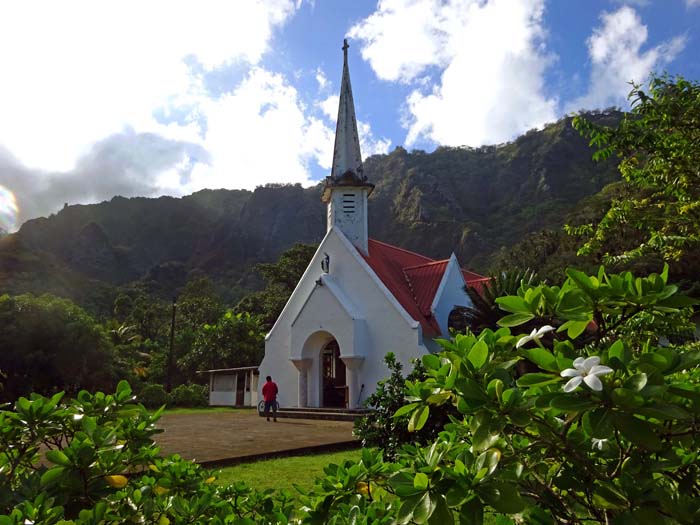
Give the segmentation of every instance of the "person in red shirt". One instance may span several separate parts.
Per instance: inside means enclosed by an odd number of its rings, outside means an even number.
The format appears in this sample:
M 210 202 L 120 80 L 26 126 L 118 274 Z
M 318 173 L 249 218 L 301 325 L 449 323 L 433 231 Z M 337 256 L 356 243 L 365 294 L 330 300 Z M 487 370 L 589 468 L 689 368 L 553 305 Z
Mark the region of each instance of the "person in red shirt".
M 276 422 L 277 406 L 276 398 L 278 393 L 278 387 L 276 383 L 272 381 L 271 376 L 267 376 L 265 385 L 263 386 L 262 391 L 265 403 L 265 412 L 268 423 L 270 420 L 269 414 L 272 409 L 274 422 Z

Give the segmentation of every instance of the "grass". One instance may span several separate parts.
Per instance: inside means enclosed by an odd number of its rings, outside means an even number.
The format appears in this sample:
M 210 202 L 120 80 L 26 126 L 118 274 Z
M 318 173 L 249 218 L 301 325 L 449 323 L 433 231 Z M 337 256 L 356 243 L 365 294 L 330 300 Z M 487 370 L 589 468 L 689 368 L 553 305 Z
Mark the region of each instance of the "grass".
M 330 453 L 272 459 L 238 465 L 217 470 L 215 474 L 218 484 L 225 485 L 238 481 L 245 481 L 248 485 L 257 490 L 264 490 L 270 488 L 279 490 L 287 489 L 295 493 L 294 484 L 306 489 L 312 488 L 315 479 L 323 476 L 323 468 L 327 465 L 332 463 L 339 464 L 346 460 L 360 461 L 361 449 L 352 450 Z M 488 512 L 484 516 L 484 525 L 509 525 L 514 523 L 507 517 Z
M 276 489 L 287 489 L 294 492 L 294 484 L 306 489 L 312 488 L 315 479 L 323 476 L 323 468 L 330 463 L 339 464 L 346 460 L 358 461 L 360 457 L 360 449 L 329 453 L 271 459 L 224 468 L 216 473 L 217 483 L 224 485 L 239 481 L 244 481 L 253 488 L 260 490 L 271 488 Z

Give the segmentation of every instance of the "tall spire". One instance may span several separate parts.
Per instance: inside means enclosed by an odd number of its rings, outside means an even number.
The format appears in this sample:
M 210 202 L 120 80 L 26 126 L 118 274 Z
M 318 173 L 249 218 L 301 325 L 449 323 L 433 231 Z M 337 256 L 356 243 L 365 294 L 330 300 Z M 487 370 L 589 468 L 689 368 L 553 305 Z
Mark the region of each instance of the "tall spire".
M 343 51 L 344 60 L 336 130 L 334 152 L 330 184 L 341 179 L 348 179 L 350 175 L 358 182 L 362 182 L 366 180 L 363 175 L 362 163 L 353 98 L 348 66 L 348 47 L 347 39 L 344 39 Z

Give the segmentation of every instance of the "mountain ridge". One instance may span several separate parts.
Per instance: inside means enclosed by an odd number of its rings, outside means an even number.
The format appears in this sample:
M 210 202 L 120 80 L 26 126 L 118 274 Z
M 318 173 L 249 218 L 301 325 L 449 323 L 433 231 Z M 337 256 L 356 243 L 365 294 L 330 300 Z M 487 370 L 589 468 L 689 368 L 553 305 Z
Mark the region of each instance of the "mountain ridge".
M 202 190 L 186 197 L 126 198 L 118 196 L 98 204 L 68 206 L 51 217 L 29 220 L 17 232 L 0 240 L 0 292 L 49 291 L 71 296 L 69 282 L 100 289 L 161 280 L 158 293 L 172 296 L 191 272 L 203 272 L 229 291 L 229 301 L 260 287 L 259 279 L 250 271 L 255 263 L 275 260 L 283 250 L 297 242 L 318 243 L 325 233 L 325 210 L 320 200 L 321 184 L 306 189 L 298 185 L 267 184 L 252 190 Z M 538 230 L 561 227 L 568 210 L 619 177 L 615 162 L 593 163 L 588 145 L 572 127 L 570 116 L 539 130 L 533 130 L 504 145 L 477 147 L 438 147 L 434 152 L 408 151 L 399 146 L 390 154 L 367 157 L 363 170 L 375 187 L 369 203 L 369 234 L 373 238 L 436 258 L 447 258 L 454 250 L 463 266 L 476 271 L 487 271 L 495 253 Z M 589 114 L 597 123 L 615 123 L 621 115 L 615 111 Z

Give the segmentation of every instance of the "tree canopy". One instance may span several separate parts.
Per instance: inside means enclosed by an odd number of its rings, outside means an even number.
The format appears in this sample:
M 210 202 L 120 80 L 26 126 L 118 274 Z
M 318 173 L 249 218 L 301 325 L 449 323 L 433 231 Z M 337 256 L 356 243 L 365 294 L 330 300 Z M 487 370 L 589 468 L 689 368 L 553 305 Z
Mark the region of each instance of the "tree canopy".
M 621 158 L 619 170 L 631 191 L 613 199 L 607 212 L 598 223 L 568 228 L 571 232 L 587 235 L 587 240 L 578 253 L 586 255 L 600 250 L 605 261 L 616 262 L 637 258 L 650 254 L 658 254 L 666 260 L 678 260 L 687 250 L 700 245 L 700 82 L 664 75 L 651 78 L 647 90 L 635 84 L 629 95 L 632 107 L 616 127 L 595 125 L 582 116 L 575 117 L 572 124 L 598 148 L 593 159 L 600 160 L 616 155 Z

